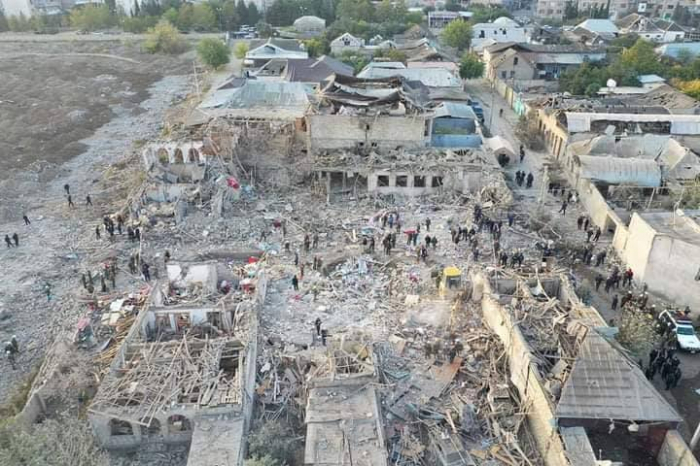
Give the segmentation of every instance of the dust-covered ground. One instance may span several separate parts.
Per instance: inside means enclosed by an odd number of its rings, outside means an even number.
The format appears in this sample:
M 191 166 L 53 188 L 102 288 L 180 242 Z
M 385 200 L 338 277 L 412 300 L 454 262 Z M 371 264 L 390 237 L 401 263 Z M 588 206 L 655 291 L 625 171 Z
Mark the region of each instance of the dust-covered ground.
M 15 169 L 24 169 L 36 162 L 58 165 L 84 152 L 88 146 L 81 140 L 93 134 L 96 129 L 119 116 L 135 116 L 145 110 L 138 105 L 149 97 L 149 87 L 166 76 L 184 74 L 192 67 L 187 55 L 179 57 L 142 54 L 138 43 L 103 42 L 77 42 L 37 43 L 0 42 L 0 126 L 2 133 L 0 140 L 0 179 L 10 177 Z
M 118 42 L 7 43 L 0 41 L 0 198 L 0 238 L 18 233 L 19 247 L 9 247 L 3 242 L 0 252 L 0 342 L 4 343 L 13 335 L 17 335 L 21 349 L 16 370 L 12 370 L 6 358 L 0 361 L 0 401 L 4 400 L 21 379 L 41 360 L 47 346 L 58 334 L 69 337 L 86 306 L 70 298 L 80 283 L 80 273 L 99 267 L 100 257 L 119 245 L 106 246 L 95 238 L 94 230 L 105 214 L 112 213 L 117 201 L 123 202 L 125 193 L 109 187 L 127 183 L 124 158 L 133 152 L 140 141 L 156 137 L 161 130 L 164 112 L 188 94 L 193 52 L 178 57 L 140 54 L 138 45 L 125 45 Z M 68 183 L 76 208 L 69 208 L 63 187 Z M 32 223 L 26 226 L 21 218 L 25 213 Z M 93 206 L 86 206 L 86 195 L 91 195 Z M 45 293 L 47 283 L 52 291 L 50 300 Z M 139 164 L 139 158 L 131 158 L 131 163 Z

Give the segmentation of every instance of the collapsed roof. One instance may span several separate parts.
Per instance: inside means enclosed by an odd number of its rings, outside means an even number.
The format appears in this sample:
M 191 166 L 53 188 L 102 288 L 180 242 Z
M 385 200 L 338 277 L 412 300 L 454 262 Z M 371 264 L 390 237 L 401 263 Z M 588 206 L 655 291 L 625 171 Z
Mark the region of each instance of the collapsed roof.
M 357 107 L 369 107 L 374 105 L 400 103 L 408 104 L 407 106 L 415 109 L 424 110 L 430 102 L 427 89 L 419 83 L 410 82 L 399 77 L 390 77 L 379 79 L 368 79 L 356 78 L 338 75 L 334 75 L 323 88 L 318 91 L 317 97 L 321 104 L 339 104 Z

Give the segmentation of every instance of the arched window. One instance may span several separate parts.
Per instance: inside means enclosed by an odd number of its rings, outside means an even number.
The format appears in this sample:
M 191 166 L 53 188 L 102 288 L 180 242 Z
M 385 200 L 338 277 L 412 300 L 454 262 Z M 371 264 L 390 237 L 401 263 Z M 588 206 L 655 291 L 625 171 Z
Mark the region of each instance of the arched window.
M 164 148 L 159 148 L 157 152 L 157 155 L 159 162 L 164 164 L 169 162 L 169 155 L 166 149 Z
M 195 163 L 199 162 L 199 152 L 194 148 L 190 148 L 188 152 L 188 162 Z
M 174 159 L 175 159 L 175 163 L 184 163 L 184 157 L 182 151 L 178 148 L 177 150 L 176 148 Z
M 113 436 L 118 436 L 133 435 L 133 429 L 131 425 L 128 421 L 125 421 L 114 418 L 109 421 L 110 433 Z
M 161 425 L 158 419 L 152 418 L 148 426 L 141 425 L 141 436 L 151 436 L 159 434 L 161 431 Z

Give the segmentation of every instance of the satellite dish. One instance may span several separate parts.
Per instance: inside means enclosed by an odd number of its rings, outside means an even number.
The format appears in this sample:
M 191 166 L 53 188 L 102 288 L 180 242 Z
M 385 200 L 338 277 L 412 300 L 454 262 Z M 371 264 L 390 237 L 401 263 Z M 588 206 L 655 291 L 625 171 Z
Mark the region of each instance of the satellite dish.
M 613 89 L 617 87 L 617 82 L 613 79 L 608 79 L 606 83 L 607 87 Z

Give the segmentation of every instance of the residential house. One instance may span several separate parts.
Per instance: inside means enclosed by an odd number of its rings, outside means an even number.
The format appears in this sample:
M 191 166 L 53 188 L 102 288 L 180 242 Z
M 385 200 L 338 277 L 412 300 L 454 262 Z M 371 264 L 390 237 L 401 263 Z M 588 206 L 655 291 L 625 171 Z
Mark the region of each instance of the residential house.
M 682 41 L 686 34 L 685 29 L 674 22 L 658 19 L 656 20 L 634 13 L 617 20 L 616 24 L 622 34 L 635 34 L 642 38 L 659 43 L 665 43 Z
M 313 86 L 317 86 L 335 74 L 349 76 L 353 76 L 353 68 L 331 57 L 325 55 L 317 59 L 313 58 L 301 59 L 273 59 L 251 74 L 251 76 L 258 80 L 297 82 Z
M 498 44 L 488 47 L 484 51 L 484 59 L 486 66 L 486 76 L 492 80 L 497 78 L 503 80 L 555 80 L 565 71 L 579 66 L 587 61 L 595 62 L 604 59 L 606 55 L 604 50 L 585 47 L 579 44 L 567 45 L 548 45 L 507 43 L 509 44 Z
M 401 77 L 408 81 L 417 81 L 430 88 L 440 88 L 444 87 L 453 88 L 461 88 L 461 80 L 449 71 L 443 68 L 400 68 L 393 66 L 389 68 L 380 66 L 381 62 L 374 62 L 363 69 L 356 77 L 366 79 L 379 79 L 393 77 Z
M 490 43 L 499 43 L 512 42 L 521 43 L 528 42 L 528 37 L 527 30 L 514 20 L 505 17 L 501 17 L 490 23 L 478 23 L 472 26 L 473 31 L 472 46 L 477 48 L 486 41 Z
M 684 55 L 691 59 L 700 55 L 700 42 L 685 42 L 681 43 L 669 43 L 661 45 L 656 48 L 656 51 L 659 55 L 669 57 L 674 59 L 678 59 L 684 56 Z
M 291 39 L 277 39 L 272 38 L 261 40 L 252 40 L 250 44 L 250 48 L 245 57 L 244 62 L 244 66 L 249 66 L 260 67 L 272 59 L 303 59 L 308 58 L 308 53 L 299 41 Z
M 700 308 L 700 245 L 700 212 L 677 210 L 669 212 L 633 212 L 628 228 L 618 228 L 613 243 L 616 250 L 625 263 L 629 265 L 634 272 L 636 281 L 647 284 L 650 291 L 682 306 L 688 305 L 695 311 Z
M 315 16 L 302 16 L 294 21 L 293 26 L 296 31 L 303 34 L 307 36 L 316 36 L 321 34 L 325 30 L 326 24 L 326 20 Z
M 432 147 L 455 148 L 471 147 L 475 148 L 481 146 L 482 140 L 478 130 L 478 119 L 472 108 L 466 103 L 444 102 L 434 109 L 432 126 L 431 143 Z
M 574 30 L 574 34 L 579 36 L 579 42 L 589 45 L 598 45 L 609 41 L 619 36 L 619 30 L 615 24 L 615 23 L 607 19 L 587 19 L 576 26 Z
M 636 3 L 637 0 L 578 0 L 577 7 L 580 14 L 585 15 L 594 10 L 602 11 L 602 10 L 607 8 L 609 12 L 609 16 L 612 18 L 618 18 L 628 14 L 635 9 Z
M 351 51 L 352 52 L 356 52 L 363 48 L 365 44 L 364 39 L 356 37 L 347 32 L 330 42 L 331 53 L 335 55 L 340 55 L 345 52 Z
M 431 116 L 428 107 L 427 90 L 419 83 L 411 83 L 398 77 L 389 77 L 381 79 L 363 79 L 334 75 L 317 93 L 319 105 L 315 112 L 306 116 L 308 131 L 309 153 L 316 153 L 323 150 L 350 149 L 361 151 L 402 148 L 418 149 L 429 145 Z M 386 70 L 390 71 L 410 71 L 408 70 Z
M 53 15 L 62 13 L 62 4 L 60 0 L 0 0 L 0 10 L 4 15 L 6 17 L 18 16 L 22 15 L 28 18 L 34 15 Z
M 471 12 L 463 11 L 454 12 L 441 10 L 442 11 L 432 11 L 428 13 L 428 25 L 429 29 L 444 29 L 450 22 L 460 19 L 466 21 L 470 19 L 473 14 Z
M 664 19 L 668 19 L 672 18 L 674 10 L 678 7 L 684 7 L 693 10 L 696 6 L 694 0 L 638 0 L 637 8 L 636 12 L 652 17 L 656 17 Z
M 565 0 L 537 0 L 533 6 L 536 18 L 559 19 L 563 19 L 566 2 Z

